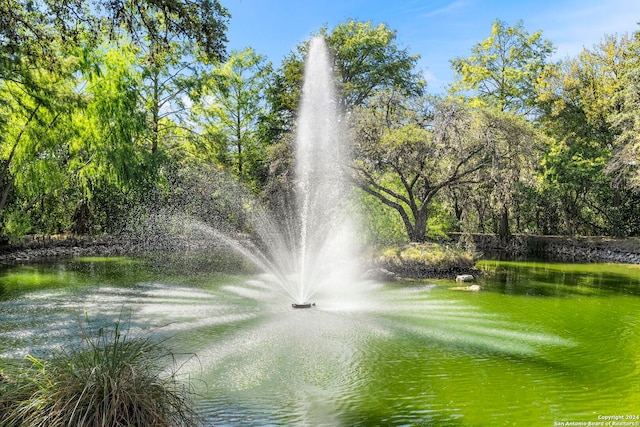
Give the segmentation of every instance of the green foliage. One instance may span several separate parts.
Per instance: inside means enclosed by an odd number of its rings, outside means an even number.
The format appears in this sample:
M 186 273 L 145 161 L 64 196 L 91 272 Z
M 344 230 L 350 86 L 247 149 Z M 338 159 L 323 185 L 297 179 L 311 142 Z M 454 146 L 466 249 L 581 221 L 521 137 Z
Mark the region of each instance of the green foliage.
M 172 49 L 172 45 L 195 46 L 194 52 L 201 58 L 214 62 L 223 59 L 225 54 L 227 23 L 230 16 L 228 11 L 222 6 L 218 0 L 198 0 L 194 1 L 176 0 L 134 1 L 126 0 L 114 0 L 104 3 L 100 2 L 111 18 L 111 28 L 124 30 L 137 45 L 150 44 L 158 52 Z
M 333 55 L 334 68 L 337 73 L 337 84 L 340 90 L 342 107 L 346 111 L 364 105 L 379 91 L 389 89 L 397 90 L 403 96 L 422 95 L 426 84 L 416 68 L 420 56 L 411 54 L 397 43 L 396 33 L 384 24 L 374 25 L 369 21 L 348 20 L 332 29 L 322 28 L 319 33 L 326 37 L 327 44 Z M 302 87 L 304 68 L 304 57 L 307 48 L 306 43 L 301 45 L 284 60 L 275 78 L 270 94 L 270 101 L 275 113 L 282 121 L 283 126 L 287 128 L 293 126 Z
M 21 237 L 28 234 L 33 229 L 33 222 L 30 216 L 21 211 L 14 211 L 12 210 L 5 215 L 4 232 L 5 236 L 12 240 L 17 240 Z
M 369 106 L 356 110 L 353 115 L 354 127 L 355 162 L 352 167 L 354 183 L 361 189 L 398 213 L 402 219 L 409 240 L 419 242 L 425 241 L 434 200 L 445 189 L 463 186 L 476 182 L 478 173 L 489 165 L 492 145 L 485 140 L 483 116 L 455 101 L 432 99 L 405 99 L 392 92 L 381 92 Z
M 127 425 L 148 426 L 184 426 L 197 425 L 198 420 L 191 405 L 191 392 L 186 384 L 180 383 L 176 372 L 166 372 L 166 368 L 174 359 L 162 344 L 147 338 L 130 338 L 122 333 L 120 323 L 116 322 L 112 330 L 100 328 L 96 331 L 89 331 L 82 327 L 84 348 L 65 352 L 51 360 L 38 359 L 32 356 L 27 357 L 27 365 L 13 370 L 8 369 L 3 381 L 0 382 L 0 426 L 26 426 L 45 425 L 53 427 L 60 426 L 123 426 Z
M 201 134 L 192 138 L 187 147 L 187 154 L 201 161 L 218 163 L 228 168 L 241 182 L 255 187 L 264 180 L 266 148 L 270 141 L 261 138 L 260 127 L 260 119 L 266 115 L 266 89 L 271 73 L 271 66 L 262 55 L 256 54 L 250 47 L 242 51 L 232 52 L 230 58 L 223 64 L 202 76 L 203 80 L 193 98 L 197 101 L 192 109 L 193 120 L 202 128 Z
M 554 51 L 551 41 L 542 39 L 541 30 L 529 35 L 521 21 L 510 27 L 504 22 L 495 20 L 491 28 L 491 35 L 486 39 L 472 48 L 472 55 L 466 58 L 454 58 L 451 63 L 456 75 L 456 80 L 450 90 L 454 93 L 464 93 L 472 90 L 472 102 L 477 102 L 504 110 L 523 112 L 529 111 L 535 98 L 535 83 L 545 64 L 546 60 Z
M 266 90 L 266 97 L 268 105 L 268 112 L 260 123 L 264 126 L 261 130 L 265 139 L 271 141 L 281 141 L 284 134 L 292 132 L 294 125 L 303 83 L 304 67 L 304 59 L 302 55 L 302 48 L 299 48 L 299 52 L 293 52 L 284 59 L 279 69 L 272 75 L 270 83 Z
M 183 163 L 176 170 L 172 170 L 169 175 L 172 184 L 162 199 L 161 206 L 172 214 L 178 214 L 177 222 L 182 222 L 180 215 L 196 219 L 220 230 L 227 230 L 232 229 L 243 232 L 246 225 L 245 211 L 250 203 L 244 195 L 251 194 L 233 177 L 215 165 L 196 163 Z M 151 205 L 152 215 L 157 213 L 159 206 Z M 177 224 L 179 229 L 184 230 L 184 224 Z M 157 230 L 153 233 L 163 232 Z
M 455 216 L 451 215 L 443 201 L 440 200 L 440 198 L 436 198 L 431 202 L 430 207 L 431 212 L 426 234 L 428 239 L 434 241 L 438 241 L 447 238 L 448 234 L 457 230 L 458 225 Z
M 35 2 L 10 0 L 0 5 L 0 202 L 0 236 L 16 238 L 25 233 L 102 233 L 115 231 L 143 205 L 171 204 L 182 197 L 186 209 L 195 211 L 201 200 L 207 217 L 224 217 L 242 229 L 245 218 L 231 211 L 245 202 L 200 192 L 210 171 L 227 173 L 275 205 L 290 206 L 294 186 L 292 140 L 303 77 L 306 43 L 299 44 L 274 73 L 266 59 L 249 48 L 227 55 L 225 49 L 228 12 L 217 0 L 164 0 L 148 2 L 85 0 Z M 383 24 L 348 19 L 332 28 L 320 28 L 331 50 L 345 118 L 353 119 L 354 181 L 367 195 L 360 198 L 367 213 L 367 241 L 438 238 L 451 230 L 508 233 L 515 232 L 628 235 L 640 234 L 638 225 L 640 73 L 640 32 L 631 37 L 605 36 L 599 45 L 557 63 L 547 63 L 554 46 L 538 31 L 530 34 L 519 21 L 513 26 L 494 20 L 489 37 L 472 47 L 470 56 L 451 60 L 457 78 L 449 93 L 458 100 L 425 98 L 425 84 L 416 67 L 419 57 L 400 44 L 395 31 Z
M 100 186 L 96 178 L 104 180 L 105 185 L 115 185 L 126 191 L 152 179 L 153 170 L 152 157 L 145 146 L 140 143 L 146 130 L 145 115 L 139 108 L 138 91 L 141 83 L 134 70 L 135 51 L 131 45 L 124 44 L 118 47 L 109 45 L 97 53 L 96 64 L 100 69 L 100 74 L 90 73 L 87 77 L 87 105 L 75 118 L 75 122 L 82 126 L 82 133 L 70 148 L 73 161 L 71 167 L 78 170 L 78 183 L 84 191 L 87 199 L 92 198 L 92 189 Z
M 630 196 L 624 186 L 617 185 L 608 174 L 608 168 L 615 163 L 611 156 L 617 141 L 621 141 L 619 154 L 625 146 L 614 123 L 621 117 L 620 102 L 628 63 L 625 54 L 631 42 L 625 37 L 619 38 L 605 37 L 600 44 L 591 49 L 586 49 L 578 56 L 547 67 L 538 82 L 538 106 L 540 111 L 539 122 L 549 137 L 541 167 L 541 186 L 542 198 L 557 201 L 549 208 L 558 212 L 560 220 L 551 232 L 573 234 L 603 234 L 624 235 L 634 227 L 620 223 L 620 217 L 613 212 L 620 212 L 625 199 Z
M 521 21 L 511 27 L 499 20 L 495 20 L 492 26 L 490 36 L 473 47 L 471 56 L 464 58 L 455 58 L 451 62 L 457 78 L 449 91 L 454 95 L 466 97 L 469 105 L 483 109 L 486 113 L 490 123 L 488 139 L 494 148 L 491 172 L 486 179 L 492 194 L 494 214 L 499 217 L 497 230 L 501 236 L 508 236 L 511 232 L 510 218 L 517 185 L 522 182 L 522 175 L 530 173 L 532 165 L 536 159 L 532 149 L 538 139 L 529 128 L 523 117 L 530 115 L 535 105 L 536 95 L 536 83 L 546 64 L 546 60 L 554 51 L 551 41 L 542 39 L 541 31 L 529 34 Z
M 197 69 L 202 63 L 222 60 L 226 54 L 224 46 L 228 13 L 217 0 L 142 2 L 115 1 L 109 3 L 79 0 L 68 3 L 53 1 L 36 4 L 17 0 L 0 5 L 3 42 L 0 51 L 0 192 L 0 233 L 15 236 L 25 232 L 56 233 L 64 232 L 95 233 L 114 231 L 128 210 L 141 203 L 153 202 L 167 188 L 164 173 L 170 152 L 185 134 L 179 112 L 184 109 L 183 96 L 198 78 Z M 100 11 L 99 19 L 91 14 Z
M 370 21 L 366 22 L 350 20 L 336 26 L 327 36 L 327 43 L 334 55 L 334 59 L 341 84 L 342 99 L 344 108 L 348 110 L 365 103 L 369 97 L 377 91 L 387 88 L 393 88 L 406 96 L 421 95 L 425 84 L 415 68 L 420 55 L 411 55 L 406 48 L 401 48 L 396 41 L 396 32 L 390 29 L 384 24 L 373 25 Z M 327 33 L 327 29 L 323 29 L 322 33 Z
M 614 175 L 616 186 L 629 188 L 637 192 L 640 188 L 640 139 L 638 135 L 640 131 L 640 31 L 636 31 L 632 40 L 622 39 L 620 46 L 625 49 L 620 53 L 620 49 L 614 52 L 617 60 L 621 56 L 624 61 L 622 65 L 623 71 L 620 76 L 618 90 L 614 99 L 616 108 L 608 119 L 617 132 L 614 142 L 614 154 L 606 170 Z
M 0 154 L 2 158 L 1 181 L 3 185 L 0 201 L 0 219 L 8 210 L 28 212 L 37 207 L 44 214 L 57 210 L 52 204 L 61 199 L 61 194 L 70 182 L 66 167 L 70 158 L 66 144 L 69 139 L 76 137 L 77 129 L 72 120 L 73 111 L 82 106 L 81 98 L 74 92 L 74 81 L 72 73 L 77 67 L 73 58 L 67 58 L 64 72 L 58 68 L 57 72 L 35 68 L 30 71 L 31 82 L 27 87 L 23 82 L 13 80 L 0 82 L 0 97 L 5 100 L 4 109 L 7 119 L 5 127 L 1 129 Z M 56 227 L 54 214 L 49 225 Z
M 57 1 L 35 2 L 23 0 L 8 0 L 0 4 L 0 66 L 0 80 L 18 82 L 31 90 L 38 85 L 32 78 L 31 71 L 44 68 L 54 73 L 64 67 L 67 47 L 74 47 L 77 43 L 92 44 L 98 22 L 87 13 L 80 0 L 67 2 Z
M 2 143 L 5 159 L 3 196 L 0 211 L 13 212 L 14 218 L 17 212 L 32 213 L 31 231 L 53 234 L 66 231 L 93 232 L 106 231 L 115 216 L 106 217 L 104 208 L 122 201 L 122 195 L 148 189 L 157 178 L 154 174 L 154 159 L 137 144 L 145 128 L 144 117 L 138 107 L 135 77 L 131 69 L 132 50 L 125 44 L 122 48 L 80 49 L 67 59 L 70 68 L 67 73 L 55 75 L 43 70 L 38 74 L 37 87 L 25 97 L 24 87 L 13 82 L 5 82 L 4 89 L 13 115 L 5 130 L 5 138 Z M 6 222 L 8 234 L 15 233 L 16 220 Z M 44 89 L 51 98 L 43 99 L 40 93 Z M 112 194 L 105 200 L 99 198 L 106 195 L 107 187 Z
M 360 208 L 364 214 L 362 228 L 363 228 L 362 243 L 375 245 L 406 242 L 407 238 L 406 231 L 400 218 L 393 209 L 377 201 L 375 197 L 361 193 L 359 204 Z

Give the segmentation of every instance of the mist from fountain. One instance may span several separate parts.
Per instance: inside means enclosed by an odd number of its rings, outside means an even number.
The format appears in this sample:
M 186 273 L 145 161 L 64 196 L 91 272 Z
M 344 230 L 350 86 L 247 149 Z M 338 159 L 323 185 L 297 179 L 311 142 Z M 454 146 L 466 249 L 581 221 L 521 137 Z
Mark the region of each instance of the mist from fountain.
M 349 163 L 348 147 L 337 96 L 331 58 L 323 37 L 315 37 L 309 43 L 305 65 L 304 80 L 296 128 L 294 154 L 295 159 L 294 206 L 283 212 L 270 212 L 265 205 L 244 195 L 241 208 L 253 234 L 251 239 L 239 239 L 216 224 L 183 215 L 174 216 L 170 227 L 164 219 L 162 225 L 182 235 L 199 236 L 220 242 L 242 255 L 266 273 L 267 279 L 292 300 L 294 306 L 308 305 L 311 298 L 321 290 L 337 292 L 358 278 L 354 208 L 350 204 L 352 199 L 344 168 Z M 219 192 L 239 195 L 242 191 L 234 187 Z M 274 205 L 283 206 L 287 203 L 276 203 Z
M 349 149 L 335 85 L 332 61 L 323 37 L 318 36 L 310 40 L 305 64 L 304 79 L 297 120 L 294 145 L 295 177 L 292 185 L 294 194 L 284 196 L 287 200 L 264 203 L 252 197 L 228 176 L 218 172 L 186 175 L 181 190 L 164 210 L 152 207 L 151 212 L 135 215 L 127 235 L 151 239 L 177 238 L 177 248 L 182 247 L 184 240 L 190 248 L 222 246 L 239 253 L 263 271 L 272 288 L 291 299 L 294 306 L 310 305 L 310 299 L 320 291 L 328 291 L 334 297 L 341 293 L 352 295 L 348 287 L 360 277 L 357 252 L 357 213 L 352 203 L 353 199 L 345 172 L 349 161 Z M 238 235 L 237 228 L 249 231 L 249 235 Z M 229 216 L 235 217 L 235 226 L 229 223 Z M 238 217 L 244 225 L 238 227 Z M 222 206 L 224 211 L 216 212 Z

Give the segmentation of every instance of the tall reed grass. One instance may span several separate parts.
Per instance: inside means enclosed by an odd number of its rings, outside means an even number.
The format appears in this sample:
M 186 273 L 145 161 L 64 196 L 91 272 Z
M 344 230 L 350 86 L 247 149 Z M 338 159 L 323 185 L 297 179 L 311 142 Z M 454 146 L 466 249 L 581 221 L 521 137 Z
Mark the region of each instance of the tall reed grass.
M 30 356 L 19 366 L 5 367 L 0 382 L 0 426 L 94 427 L 141 426 L 195 426 L 201 423 L 193 405 L 194 394 L 190 383 L 182 381 L 178 378 L 175 359 L 163 343 L 148 338 L 130 338 L 122 332 L 119 320 L 112 329 L 100 328 L 93 332 L 81 325 L 82 348 L 62 352 L 56 357 L 46 360 Z

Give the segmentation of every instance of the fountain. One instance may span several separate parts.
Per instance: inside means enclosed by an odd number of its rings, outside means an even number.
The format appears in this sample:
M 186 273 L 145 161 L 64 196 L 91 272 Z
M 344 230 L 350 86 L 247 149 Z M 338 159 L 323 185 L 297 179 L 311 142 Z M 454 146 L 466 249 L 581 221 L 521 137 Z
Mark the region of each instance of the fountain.
M 295 207 L 286 212 L 274 214 L 259 203 L 247 203 L 251 207 L 244 213 L 254 233 L 252 242 L 223 233 L 215 225 L 194 221 L 176 220 L 189 229 L 189 233 L 213 237 L 240 253 L 264 271 L 283 293 L 293 300 L 292 308 L 310 308 L 316 305 L 309 301 L 319 290 L 331 288 L 338 289 L 346 283 L 353 283 L 357 273 L 354 243 L 356 239 L 354 231 L 353 212 L 348 216 L 349 186 L 344 175 L 349 157 L 336 90 L 330 55 L 323 37 L 317 36 L 310 41 L 305 66 L 304 79 L 297 123 L 294 152 L 296 161 L 294 189 L 295 195 Z M 228 193 L 238 193 L 236 188 Z
M 256 228 L 267 253 L 260 257 L 263 261 L 259 263 L 276 278 L 277 282 L 293 300 L 293 308 L 309 308 L 315 305 L 308 300 L 321 289 L 332 286 L 352 282 L 356 264 L 353 249 L 354 233 L 345 211 L 349 195 L 348 185 L 344 176 L 344 166 L 348 158 L 346 143 L 342 126 L 330 57 L 323 37 L 315 37 L 310 41 L 305 65 L 304 82 L 300 103 L 295 142 L 296 170 L 295 194 L 296 208 L 279 224 L 265 214 L 259 215 Z M 254 250 L 252 259 L 257 258 Z
M 348 198 L 348 188 L 343 175 L 348 156 L 343 132 L 330 57 L 323 37 L 317 36 L 310 41 L 305 67 L 304 83 L 300 104 L 296 140 L 296 180 L 298 242 L 291 246 L 295 248 L 296 270 L 293 296 L 296 301 L 295 307 L 308 307 L 308 299 L 328 281 L 338 281 L 346 279 L 354 264 L 351 245 L 353 235 L 345 214 L 345 203 Z

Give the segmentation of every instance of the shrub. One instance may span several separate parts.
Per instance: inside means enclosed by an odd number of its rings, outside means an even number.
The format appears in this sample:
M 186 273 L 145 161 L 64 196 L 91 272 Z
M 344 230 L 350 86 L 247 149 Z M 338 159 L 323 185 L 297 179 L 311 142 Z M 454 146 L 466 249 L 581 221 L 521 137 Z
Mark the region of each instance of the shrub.
M 167 362 L 174 360 L 163 344 L 147 338 L 130 339 L 121 333 L 118 321 L 113 330 L 107 331 L 101 327 L 93 338 L 82 328 L 83 348 L 64 353 L 48 362 L 29 356 L 26 364 L 6 376 L 0 387 L 0 426 L 110 426 L 198 426 L 199 420 L 191 404 L 193 394 L 189 385 L 179 381 L 175 372 L 166 372 Z
M 432 243 L 426 243 L 420 244 L 413 243 L 402 246 L 389 247 L 379 250 L 376 259 L 376 265 L 406 277 L 427 277 L 449 273 L 455 273 L 472 269 L 475 263 L 475 254 L 460 248 Z

